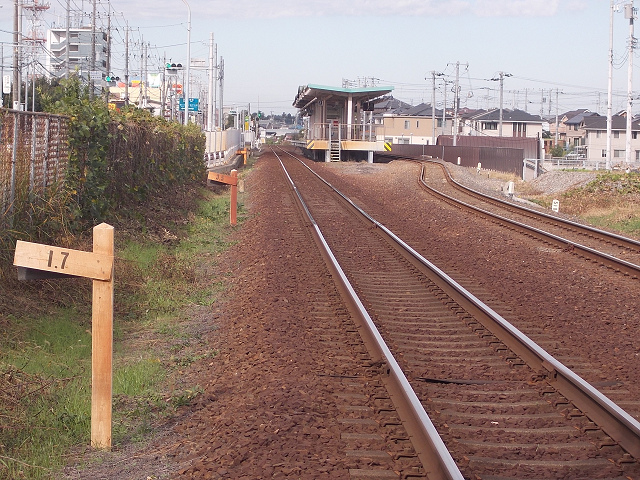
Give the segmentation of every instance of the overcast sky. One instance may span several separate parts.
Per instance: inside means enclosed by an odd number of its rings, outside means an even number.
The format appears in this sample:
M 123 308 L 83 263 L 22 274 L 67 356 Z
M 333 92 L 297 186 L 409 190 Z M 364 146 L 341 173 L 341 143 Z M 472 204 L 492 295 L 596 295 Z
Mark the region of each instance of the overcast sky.
M 210 32 L 214 34 L 219 56 L 225 60 L 224 105 L 251 105 L 252 111 L 296 113 L 292 105 L 299 85 L 314 84 L 340 87 L 345 80 L 394 87 L 393 96 L 409 103 L 432 102 L 432 71 L 446 74 L 438 79 L 436 105 L 441 108 L 444 94 L 443 79 L 454 81 L 458 61 L 462 105 L 477 109 L 499 106 L 499 82 L 491 81 L 504 72 L 504 107 L 526 109 L 532 113 L 556 113 L 556 91 L 559 112 L 581 107 L 606 114 L 610 3 L 605 0 L 192 0 L 187 0 L 191 10 L 191 58 L 208 60 Z M 122 77 L 124 70 L 124 27 L 130 27 L 130 67 L 133 78 L 140 69 L 140 42 L 149 43 L 149 70 L 159 68 L 165 58 L 186 64 L 187 7 L 183 0 L 110 1 L 114 56 L 112 71 Z M 626 108 L 628 24 L 622 7 L 614 16 L 614 111 Z M 13 0 L 0 0 L 0 42 L 10 42 L 13 28 Z M 51 8 L 43 14 L 42 31 L 54 24 L 64 26 L 66 0 L 49 0 Z M 90 21 L 91 1 L 71 0 L 71 7 Z M 107 25 L 108 2 L 100 0 L 98 25 Z M 634 54 L 634 91 L 640 84 L 640 59 Z M 10 45 L 4 45 L 4 66 L 11 66 Z M 207 85 L 206 75 L 194 71 L 196 82 Z M 452 102 L 452 85 L 447 86 L 447 103 Z M 24 19 L 25 31 L 30 28 L 30 20 Z

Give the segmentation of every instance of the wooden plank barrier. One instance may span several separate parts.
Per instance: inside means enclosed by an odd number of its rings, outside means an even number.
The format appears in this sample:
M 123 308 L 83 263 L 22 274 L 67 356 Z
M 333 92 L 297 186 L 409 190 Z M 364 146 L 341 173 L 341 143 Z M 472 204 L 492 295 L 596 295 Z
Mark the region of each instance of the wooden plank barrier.
M 241 149 L 236 151 L 236 154 L 240 154 L 243 155 L 243 164 L 245 165 L 247 164 L 247 160 L 248 150 L 246 149 Z
M 91 445 L 95 448 L 107 449 L 111 448 L 112 412 L 112 375 L 114 276 L 114 228 L 105 222 L 93 228 L 93 253 L 21 241 L 17 241 L 13 264 L 18 267 L 20 279 L 51 278 L 62 276 L 74 276 L 93 279 L 92 314 L 92 382 L 91 413 Z
M 208 172 L 208 179 L 220 183 L 231 185 L 230 200 L 230 225 L 237 225 L 237 201 L 238 185 L 237 170 L 233 169 L 230 173 L 232 174 L 228 175 L 214 172 Z

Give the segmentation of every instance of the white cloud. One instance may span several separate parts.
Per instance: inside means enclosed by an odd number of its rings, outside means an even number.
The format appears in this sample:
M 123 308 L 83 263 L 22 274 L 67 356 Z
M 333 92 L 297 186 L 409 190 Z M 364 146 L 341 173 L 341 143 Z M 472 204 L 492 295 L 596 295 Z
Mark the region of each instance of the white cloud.
M 475 14 L 479 16 L 487 17 L 491 16 L 496 17 L 530 17 L 553 16 L 558 12 L 559 0 L 477 0 L 473 8 Z
M 558 12 L 560 0 L 302 0 L 236 0 L 232 2 L 225 0 L 188 0 L 194 18 L 296 18 L 338 16 L 344 17 L 367 16 L 409 16 L 413 17 L 454 16 L 472 14 L 483 17 L 496 16 L 551 16 Z M 147 17 L 175 17 L 176 13 L 184 10 L 185 6 L 176 0 L 158 0 L 148 5 L 152 8 L 146 8 L 140 2 L 136 2 L 136 16 Z M 565 7 L 572 9 L 584 7 L 584 0 L 571 0 Z M 126 12 L 132 5 L 124 2 L 120 6 Z M 114 2 L 114 8 L 118 10 L 118 5 Z

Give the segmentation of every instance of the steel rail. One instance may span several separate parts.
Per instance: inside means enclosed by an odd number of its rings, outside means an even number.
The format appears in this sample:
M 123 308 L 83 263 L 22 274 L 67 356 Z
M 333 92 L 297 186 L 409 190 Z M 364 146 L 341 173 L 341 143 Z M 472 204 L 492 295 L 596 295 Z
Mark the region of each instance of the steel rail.
M 633 239 L 614 233 L 605 231 L 594 227 L 558 217 L 550 214 L 532 209 L 522 205 L 517 205 L 507 201 L 487 195 L 464 185 L 455 180 L 445 165 L 436 161 L 426 159 L 416 161 L 423 162 L 427 162 L 440 165 L 445 173 L 447 181 L 452 184 L 458 189 L 470 195 L 492 204 L 517 211 L 524 212 L 535 217 L 542 217 L 558 225 L 565 226 L 565 228 L 571 227 L 579 231 L 586 232 L 594 236 L 612 243 L 616 242 L 622 247 L 640 251 L 640 241 Z
M 383 375 L 386 386 L 413 444 L 417 454 L 427 471 L 428 478 L 435 480 L 463 480 L 464 478 L 398 363 L 395 359 L 335 257 L 301 195 L 278 154 L 273 150 L 295 195 L 296 203 L 300 206 L 312 227 L 311 233 L 319 247 L 332 274 L 337 281 L 341 293 L 349 309 L 359 323 L 358 329 L 374 361 L 379 362 L 385 367 L 387 376 Z
M 499 223 L 526 232 L 534 237 L 566 250 L 566 248 L 590 260 L 598 262 L 620 271 L 634 278 L 640 278 L 640 266 L 606 253 L 531 226 L 499 215 L 480 208 L 457 199 L 435 189 L 427 184 L 424 180 L 424 162 L 420 162 L 421 164 L 420 184 L 432 194 L 455 206 L 474 211 Z M 536 214 L 540 213 L 533 210 L 526 209 L 529 213 Z M 572 226 L 581 226 L 581 225 L 571 221 Z M 631 242 L 636 242 L 633 240 L 618 236 Z M 518 208 L 523 207 L 517 207 L 505 202 L 507 205 Z M 565 221 L 558 219 L 560 223 Z M 599 231 L 603 233 L 609 232 Z
M 463 308 L 534 370 L 544 377 L 548 383 L 571 402 L 633 457 L 640 460 L 640 423 L 615 403 L 555 358 L 500 315 L 468 291 L 435 265 L 430 262 L 386 227 L 374 219 L 294 155 L 287 153 L 304 165 L 307 169 L 344 199 L 352 209 L 373 223 L 390 242 L 399 246 L 398 251 L 416 266 L 423 266 L 421 270 L 433 280 Z

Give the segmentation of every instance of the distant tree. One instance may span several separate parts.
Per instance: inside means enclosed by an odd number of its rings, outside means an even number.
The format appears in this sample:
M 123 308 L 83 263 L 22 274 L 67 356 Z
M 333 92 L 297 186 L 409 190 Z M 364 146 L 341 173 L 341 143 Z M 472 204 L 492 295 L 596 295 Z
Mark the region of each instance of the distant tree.
M 562 145 L 557 144 L 550 148 L 549 153 L 554 157 L 562 157 L 566 155 L 566 151 Z

